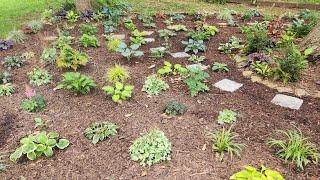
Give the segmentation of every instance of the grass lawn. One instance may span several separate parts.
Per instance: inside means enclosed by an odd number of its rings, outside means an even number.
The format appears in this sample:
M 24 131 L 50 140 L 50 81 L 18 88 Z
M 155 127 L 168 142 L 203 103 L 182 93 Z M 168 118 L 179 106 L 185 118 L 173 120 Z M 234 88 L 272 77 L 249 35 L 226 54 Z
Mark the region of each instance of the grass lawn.
M 15 28 L 20 28 L 21 24 L 33 19 L 40 19 L 40 13 L 45 9 L 51 7 L 55 8 L 59 7 L 64 0 L 29 0 L 25 1 L 19 0 L 0 0 L 0 13 L 0 38 L 4 38 L 9 31 Z M 135 12 L 145 12 L 147 11 L 152 12 L 156 11 L 169 12 L 217 12 L 222 9 L 227 8 L 235 10 L 239 12 L 244 11 L 248 9 L 248 7 L 241 5 L 232 4 L 224 5 L 219 5 L 207 3 L 199 0 L 128 0 L 128 2 L 132 4 Z M 274 14 L 278 15 L 288 11 L 280 8 L 265 7 L 259 8 L 262 12 L 270 14 Z M 318 1 L 320 0 L 313 0 Z

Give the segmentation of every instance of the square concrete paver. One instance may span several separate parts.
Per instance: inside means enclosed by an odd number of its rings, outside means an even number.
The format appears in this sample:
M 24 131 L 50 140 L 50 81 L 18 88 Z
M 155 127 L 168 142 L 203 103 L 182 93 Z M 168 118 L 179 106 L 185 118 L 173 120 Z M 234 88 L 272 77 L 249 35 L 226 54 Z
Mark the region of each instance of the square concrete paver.
M 303 104 L 303 100 L 298 98 L 286 95 L 280 94 L 275 94 L 277 95 L 273 98 L 271 102 L 282 107 L 291 108 L 289 109 L 299 110 L 302 104 Z
M 173 58 L 183 58 L 190 57 L 190 55 L 185 52 L 177 52 L 175 53 L 170 53 Z
M 150 42 L 154 42 L 156 40 L 153 38 L 144 38 L 145 42 L 150 43 Z
M 240 83 L 238 83 L 236 82 L 228 79 L 224 79 L 214 84 L 213 86 L 219 88 L 219 89 L 224 91 L 233 92 L 237 90 L 244 85 Z

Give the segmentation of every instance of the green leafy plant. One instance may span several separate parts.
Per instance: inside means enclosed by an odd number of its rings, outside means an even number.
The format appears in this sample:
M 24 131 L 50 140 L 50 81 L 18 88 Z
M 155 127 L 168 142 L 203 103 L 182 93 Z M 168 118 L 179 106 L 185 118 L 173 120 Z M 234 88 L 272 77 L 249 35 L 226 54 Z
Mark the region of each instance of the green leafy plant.
M 219 13 L 217 17 L 219 20 L 224 20 L 226 21 L 233 20 L 233 16 L 232 16 L 234 13 L 235 12 L 231 10 L 224 8 L 226 9 L 224 9 L 221 11 Z
M 156 26 L 156 25 L 152 16 L 150 15 L 144 14 L 142 15 L 138 15 L 138 19 L 142 22 L 144 27 L 151 27 L 155 28 Z
M 35 127 L 36 128 L 40 128 L 46 126 L 46 123 L 40 118 L 36 118 L 34 119 Z
M 164 57 L 167 52 L 167 49 L 164 47 L 159 47 L 155 48 L 150 48 L 151 53 L 151 57 L 156 58 L 160 58 Z
M 188 30 L 185 25 L 179 24 L 177 25 L 173 25 L 167 26 L 167 29 L 177 31 L 188 31 Z
M 83 34 L 81 38 L 79 40 L 81 44 L 85 47 L 96 47 L 100 46 L 98 39 L 93 35 L 91 35 Z
M 27 73 L 27 75 L 29 79 L 29 83 L 32 85 L 39 86 L 43 85 L 48 84 L 51 82 L 52 77 L 53 76 L 49 74 L 48 71 L 45 70 L 40 68 L 34 68 L 33 70 Z
M 58 38 L 56 42 L 54 43 L 56 47 L 56 48 L 61 49 L 65 48 L 64 47 L 64 46 L 69 45 L 73 44 L 72 43 L 73 38 L 74 39 L 72 36 L 61 34 L 63 33 L 60 33 Z
M 304 20 L 300 19 L 296 19 L 298 20 L 294 20 L 291 26 L 288 30 L 294 33 L 296 37 L 302 38 L 303 37 L 309 34 L 309 33 L 313 28 L 316 25 L 317 21 L 318 20 L 309 21 L 311 22 L 307 23 Z
M 282 48 L 291 47 L 293 45 L 295 38 L 295 34 L 289 31 L 287 31 L 287 32 L 283 34 L 277 43 L 276 43 L 278 47 Z
M 223 124 L 225 123 L 230 124 L 236 121 L 238 113 L 237 115 L 237 113 L 233 111 L 228 109 L 224 109 L 224 110 L 219 112 L 218 121 L 219 124 Z
M 93 35 L 97 33 L 98 31 L 97 27 L 90 24 L 82 24 L 80 27 L 80 31 L 82 34 Z
M 268 77 L 272 75 L 272 70 L 268 63 L 267 62 L 255 61 L 256 62 L 252 63 L 251 68 L 254 69 L 255 73 L 256 72 L 263 77 Z
M 206 51 L 206 47 L 203 41 L 201 40 L 195 41 L 197 40 L 190 39 L 187 41 L 182 41 L 182 44 L 186 45 L 185 50 L 183 51 L 187 52 L 191 51 L 196 54 L 200 51 L 202 52 Z
M 6 56 L 2 62 L 3 65 L 10 70 L 10 69 L 19 68 L 23 66 L 26 60 L 20 56 L 7 56 L 7 58 Z
M 133 31 L 137 29 L 137 28 L 133 22 L 130 18 L 124 19 L 124 23 L 123 21 L 125 28 L 127 28 L 129 30 Z
M 193 30 L 195 31 L 190 31 L 188 34 L 187 32 L 187 36 L 191 39 L 195 40 L 196 41 L 201 41 L 208 40 L 210 36 L 210 35 L 203 31 Z
M 230 177 L 230 180 L 245 180 L 249 179 L 270 180 L 284 180 L 283 176 L 277 171 L 271 169 L 266 167 L 263 165 L 261 165 L 261 169 L 259 172 L 255 167 L 248 165 L 250 166 L 245 166 L 244 169 L 234 174 Z
M 122 42 L 122 40 L 115 38 L 113 38 L 112 36 L 108 38 L 107 45 L 108 50 L 113 51 L 111 52 L 115 52 L 117 51 L 119 47 Z
M 10 83 L 6 83 L 4 84 L 0 84 L 0 97 L 3 96 L 8 96 L 12 95 L 15 91 L 15 90 L 14 86 Z
M 174 100 L 172 101 L 167 102 L 165 106 L 164 111 L 167 115 L 172 115 L 176 116 L 177 115 L 181 115 L 185 113 L 187 109 L 185 105 L 181 103 Z
M 227 64 L 223 63 L 215 62 L 212 67 L 212 70 L 216 72 L 229 72 L 229 68 L 228 68 Z
M 178 13 L 172 13 L 174 14 L 170 14 L 170 19 L 179 21 L 184 19 L 186 17 L 182 14 Z
M 40 95 L 35 95 L 33 96 L 26 98 L 28 99 L 23 100 L 21 104 L 21 108 L 29 112 L 39 112 L 43 110 L 44 110 L 44 109 L 46 105 L 46 103 L 44 97 Z
M 287 130 L 289 131 L 278 130 L 278 133 L 285 135 L 285 139 L 270 139 L 267 144 L 271 147 L 275 147 L 277 150 L 276 154 L 281 158 L 285 160 L 286 161 L 290 161 L 294 163 L 298 168 L 303 170 L 305 166 L 309 164 L 311 161 L 316 164 L 318 162 L 320 155 L 319 151 L 315 144 L 309 142 L 307 138 L 305 138 L 300 130 Z
M 227 43 L 223 44 L 224 43 L 220 43 L 220 45 L 218 49 L 220 51 L 224 53 L 224 54 L 228 54 L 233 53 L 243 48 L 245 46 L 241 43 L 243 42 L 238 38 L 234 36 L 232 36 Z
M 198 56 L 193 54 L 193 56 L 192 54 L 188 60 L 194 63 L 199 63 L 203 62 L 206 58 L 205 56 Z
M 169 87 L 169 85 L 160 78 L 155 75 L 152 75 L 147 77 L 144 85 L 143 86 L 142 91 L 146 92 L 149 95 L 159 95 L 161 91 L 167 90 Z
M 22 32 L 24 31 L 18 30 L 13 30 L 9 32 L 7 38 L 7 39 L 19 44 L 19 43 L 23 43 L 25 39 L 26 40 L 27 39 L 26 35 Z
M 144 53 L 143 52 L 138 50 L 139 46 L 140 45 L 134 44 L 129 47 L 123 42 L 121 42 L 117 50 L 117 52 L 120 52 L 122 56 L 126 58 L 129 62 L 130 61 L 132 57 L 140 57 L 144 55 Z
M 115 82 L 115 86 L 105 86 L 102 88 L 105 93 L 107 93 L 107 95 L 112 95 L 112 99 L 114 102 L 121 103 L 123 99 L 124 100 L 125 100 L 131 97 L 133 92 L 134 86 L 130 85 L 124 85 L 123 83 L 119 82 Z
M 250 31 L 246 32 L 247 42 L 245 48 L 245 53 L 249 54 L 257 52 L 260 52 L 267 49 L 267 48 L 271 47 L 272 43 L 273 42 L 269 39 L 266 28 L 262 26 L 258 25 L 252 25 L 249 29 L 249 30 Z
M 65 89 L 70 90 L 76 93 L 77 94 L 88 94 L 92 88 L 96 87 L 96 85 L 92 79 L 88 76 L 83 75 L 77 72 L 67 72 L 63 74 L 62 73 L 63 78 L 61 82 L 55 89 Z
M 127 79 L 130 78 L 130 75 L 128 71 L 125 67 L 121 66 L 122 65 L 115 64 L 115 66 L 111 68 L 108 69 L 106 75 L 106 80 L 109 82 L 114 82 L 112 83 L 119 82 L 123 82 Z
M 225 152 L 227 152 L 231 157 L 232 158 L 234 154 L 238 156 L 240 156 L 240 151 L 242 150 L 243 144 L 240 144 L 236 142 L 237 135 L 233 132 L 232 132 L 230 127 L 227 131 L 223 128 L 222 130 L 216 131 L 212 133 L 211 134 L 213 143 L 212 148 L 213 151 L 217 153 L 217 157 L 222 161 L 224 157 Z
M 97 144 L 100 141 L 102 141 L 112 136 L 115 136 L 117 132 L 118 127 L 116 124 L 109 122 L 103 122 L 101 123 L 95 123 L 91 124 L 91 126 L 87 128 L 86 129 L 84 132 L 85 137 L 92 141 L 93 144 Z
M 115 31 L 118 25 L 118 24 L 110 20 L 103 22 L 104 29 L 104 33 L 108 34 L 106 33 L 111 33 Z
M 35 20 L 31 21 L 31 22 L 27 24 L 27 28 L 31 30 L 32 31 L 30 32 L 35 34 L 42 30 L 44 26 L 42 22 L 37 20 Z
M 88 61 L 88 55 L 84 53 L 76 51 L 77 50 L 72 49 L 69 45 L 65 45 L 63 49 L 61 50 L 60 55 L 56 62 L 58 67 L 63 68 L 73 68 L 71 69 L 76 70 L 81 66 L 85 66 Z
M 53 64 L 56 60 L 57 56 L 57 52 L 55 48 L 45 48 L 42 53 L 41 57 L 39 58 L 46 64 Z
M 178 75 L 185 76 L 187 73 L 188 71 L 189 70 L 183 67 L 181 66 L 183 65 L 177 64 L 173 65 L 168 61 L 164 61 L 164 66 L 157 71 L 158 74 L 163 75 L 171 75 L 171 74 L 175 75 L 180 74 Z
M 135 161 L 139 161 L 142 166 L 148 165 L 150 166 L 157 163 L 162 162 L 160 161 L 170 160 L 171 148 L 171 143 L 169 140 L 162 131 L 158 130 L 151 130 L 151 131 L 145 134 L 144 134 L 133 142 L 129 149 L 130 155 L 132 160 Z
M 140 47 L 142 45 L 146 44 L 145 38 L 140 36 L 135 36 L 137 37 L 130 37 L 131 44 L 134 45 L 138 45 Z
M 306 59 L 313 51 L 313 49 L 306 49 L 302 55 L 298 47 L 294 45 L 294 46 L 283 49 L 284 55 L 281 57 L 277 57 L 275 58 L 276 64 L 273 75 L 275 80 L 282 79 L 283 83 L 287 84 L 288 82 L 297 81 L 300 77 L 302 70 L 306 68 L 308 63 Z
M 5 72 L 2 73 L 1 71 L 0 76 L 0 84 L 5 84 L 11 82 L 12 75 L 9 73 L 5 71 Z
M 193 68 L 188 68 L 188 78 L 184 80 L 184 82 L 188 87 L 189 90 L 192 97 L 197 96 L 199 92 L 209 91 L 209 87 L 203 82 L 209 77 L 209 74 L 199 68 L 193 67 L 195 68 L 191 67 Z
M 216 26 L 213 25 L 203 24 L 202 28 L 201 28 L 204 32 L 206 34 L 209 36 L 213 36 L 216 35 L 217 32 L 218 34 L 219 30 Z
M 163 37 L 165 41 L 167 41 L 172 37 L 178 35 L 176 33 L 170 30 L 166 29 L 160 29 L 162 30 L 158 30 L 159 35 L 162 39 Z
M 80 17 L 75 11 L 71 10 L 69 11 L 68 11 L 66 15 L 66 19 L 70 22 L 74 22 L 73 23 L 77 22 Z
M 53 151 L 56 146 L 59 149 L 64 149 L 68 147 L 70 143 L 67 139 L 59 139 L 59 134 L 56 132 L 50 132 L 48 133 L 44 132 L 41 132 L 25 137 L 20 140 L 21 146 L 16 149 L 15 152 L 10 155 L 10 160 L 16 162 L 21 156 L 26 155 L 26 157 L 30 160 L 35 160 L 40 157 L 44 155 L 47 157 L 49 157 L 53 156 Z

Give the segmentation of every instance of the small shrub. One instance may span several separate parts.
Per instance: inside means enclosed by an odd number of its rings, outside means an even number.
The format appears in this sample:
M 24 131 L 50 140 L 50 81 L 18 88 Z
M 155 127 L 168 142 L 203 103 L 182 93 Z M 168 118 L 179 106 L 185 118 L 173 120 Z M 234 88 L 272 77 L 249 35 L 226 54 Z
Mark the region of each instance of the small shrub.
M 179 102 L 175 101 L 170 101 L 165 105 L 164 112 L 168 115 L 172 115 L 176 116 L 177 115 L 181 115 L 185 113 L 187 108 L 186 107 L 185 105 Z
M 88 55 L 84 53 L 79 52 L 71 48 L 71 47 L 67 45 L 61 50 L 60 55 L 56 62 L 58 67 L 63 68 L 73 68 L 71 69 L 76 70 L 81 66 L 85 66 L 88 61 Z
M 150 166 L 157 163 L 162 162 L 160 161 L 170 160 L 171 148 L 171 143 L 162 131 L 158 130 L 153 130 L 143 135 L 134 141 L 129 150 L 131 158 L 134 161 L 139 161 L 142 166 L 148 165 Z
M 42 22 L 37 20 L 33 20 L 35 21 L 31 21 L 27 26 L 31 31 L 31 32 L 35 34 L 42 30 L 44 26 Z
M 206 58 L 205 56 L 198 56 L 193 54 L 192 56 L 191 54 L 191 56 L 188 60 L 194 63 L 199 63 L 203 62 Z
M 82 34 L 93 35 L 97 33 L 98 31 L 97 27 L 94 26 L 89 24 L 82 24 L 80 27 L 80 31 Z
M 98 39 L 93 35 L 91 35 L 83 34 L 81 38 L 79 40 L 82 46 L 87 47 L 96 47 L 100 46 Z
M 13 42 L 9 40 L 1 40 L 0 38 L 0 51 L 8 50 L 12 48 L 13 46 Z
M 11 96 L 14 92 L 15 90 L 12 84 L 10 83 L 6 83 L 4 84 L 0 84 L 0 97 L 3 96 Z
M 108 69 L 108 70 L 106 74 L 106 80 L 109 82 L 114 82 L 112 83 L 119 82 L 124 82 L 125 80 L 130 78 L 130 75 L 127 69 L 124 67 L 120 65 L 117 64 L 113 67 Z
M 44 109 L 46 105 L 46 103 L 44 97 L 40 95 L 35 95 L 33 96 L 32 96 L 27 99 L 23 100 L 21 104 L 21 108 L 29 112 L 39 112 L 43 110 L 44 110 Z
M 69 11 L 68 11 L 66 15 L 66 19 L 70 22 L 77 22 L 80 17 L 75 11 L 71 10 Z
M 270 48 L 272 43 L 267 34 L 267 30 L 263 27 L 258 25 L 253 25 L 246 34 L 247 38 L 247 42 L 246 44 L 245 51 L 248 55 L 249 54 L 257 52 L 260 52 L 267 49 L 269 46 Z
M 213 151 L 217 153 L 217 157 L 219 157 L 221 161 L 223 160 L 225 152 L 227 152 L 231 157 L 232 158 L 234 154 L 238 156 L 240 156 L 240 151 L 242 150 L 243 144 L 236 143 L 235 140 L 237 137 L 237 135 L 235 133 L 231 132 L 231 128 L 227 130 L 226 130 L 223 128 L 222 130 L 211 133 L 213 143 L 212 148 Z
M 169 85 L 160 78 L 155 75 L 152 75 L 147 77 L 144 85 L 143 86 L 142 91 L 146 92 L 149 95 L 159 95 L 161 91 L 167 90 L 169 87 Z
M 115 86 L 105 86 L 102 88 L 104 92 L 108 95 L 112 95 L 112 99 L 114 102 L 121 103 L 123 99 L 124 100 L 125 100 L 131 97 L 133 92 L 134 86 L 130 85 L 124 85 L 123 83 L 119 82 L 115 82 Z
M 5 84 L 11 82 L 12 75 L 11 74 L 7 72 L 2 72 L 4 73 L 0 73 L 0 84 Z
M 162 39 L 163 37 L 165 41 L 167 41 L 172 37 L 178 35 L 176 33 L 170 30 L 166 29 L 160 29 L 162 30 L 158 30 L 159 35 Z
M 39 58 L 46 64 L 53 64 L 56 60 L 57 56 L 57 52 L 55 48 L 45 48 L 42 53 L 41 57 Z
M 134 44 L 129 47 L 123 42 L 122 43 L 121 42 L 117 51 L 118 52 L 120 52 L 122 56 L 126 58 L 129 62 L 130 61 L 132 57 L 140 57 L 144 55 L 144 53 L 143 52 L 138 50 L 139 46 L 140 45 Z
M 6 68 L 10 69 L 19 68 L 23 66 L 25 62 L 25 59 L 21 58 L 23 57 L 17 56 L 9 56 L 5 57 L 2 63 Z
M 229 72 L 229 68 L 228 68 L 227 64 L 223 63 L 215 62 L 212 67 L 212 70 L 216 72 Z
M 84 133 L 85 137 L 92 141 L 93 144 L 97 144 L 100 141 L 102 141 L 112 136 L 115 136 L 117 132 L 118 126 L 113 123 L 107 122 L 103 122 L 101 123 L 94 123 L 89 127 L 86 129 Z
M 67 139 L 59 139 L 59 134 L 55 132 L 50 132 L 48 133 L 44 132 L 40 132 L 26 137 L 25 137 L 20 140 L 21 146 L 16 149 L 15 152 L 10 155 L 10 160 L 16 162 L 21 156 L 26 155 L 26 157 L 30 160 L 35 160 L 43 155 L 47 157 L 49 157 L 53 156 L 53 151 L 56 146 L 59 149 L 64 149 L 68 147 L 70 143 Z
M 26 35 L 20 30 L 13 30 L 9 32 L 7 38 L 9 40 L 15 43 L 23 43 L 24 41 L 25 39 L 26 41 Z
M 303 170 L 305 166 L 309 164 L 312 160 L 315 164 L 318 163 L 318 160 L 320 156 L 318 149 L 315 144 L 311 143 L 307 141 L 307 138 L 304 138 L 303 135 L 300 130 L 291 130 L 285 131 L 279 130 L 280 131 L 277 131 L 285 136 L 285 140 L 281 139 L 272 139 L 268 141 L 268 146 L 277 148 L 277 152 L 276 153 L 278 156 L 286 161 L 290 161 L 294 163 L 298 168 Z
M 32 71 L 27 73 L 28 79 L 29 77 L 29 82 L 31 85 L 40 86 L 45 84 L 49 84 L 51 81 L 52 77 L 53 76 L 49 74 L 48 71 L 47 71 L 43 69 L 38 68 L 34 68 Z
M 188 87 L 189 90 L 192 97 L 197 96 L 199 92 L 209 91 L 209 87 L 202 81 L 205 81 L 209 76 L 209 74 L 199 68 L 188 68 L 188 77 L 184 82 Z
M 185 50 L 183 51 L 187 52 L 191 51 L 195 54 L 196 54 L 201 51 L 202 52 L 206 51 L 206 47 L 203 41 L 201 40 L 196 41 L 192 39 L 187 40 L 189 41 L 182 41 L 182 44 L 186 45 Z
M 219 112 L 218 121 L 219 124 L 223 124 L 225 123 L 230 124 L 236 121 L 238 113 L 237 115 L 237 113 L 233 111 L 228 109 L 224 109 L 224 110 Z
M 252 179 L 259 179 L 264 180 L 262 179 L 271 180 L 284 180 L 283 176 L 277 171 L 271 169 L 266 167 L 263 165 L 261 165 L 261 169 L 259 172 L 255 167 L 251 166 L 245 166 L 244 169 L 234 174 L 230 177 L 230 180 L 235 180 Z
M 62 82 L 54 89 L 65 89 L 70 90 L 75 93 L 78 94 L 88 94 L 92 88 L 96 87 L 96 85 L 92 79 L 88 76 L 82 75 L 80 73 L 76 72 L 67 72 L 61 75 L 63 76 Z
M 293 32 L 294 33 L 296 37 L 301 38 L 309 34 L 309 33 L 313 28 L 316 24 L 316 20 L 314 21 L 310 21 L 312 22 L 307 23 L 303 20 L 297 19 L 299 20 L 294 20 L 290 28 L 289 27 L 289 31 Z
M 188 31 L 188 30 L 185 25 L 177 24 L 179 25 L 173 25 L 167 26 L 167 29 L 177 31 Z

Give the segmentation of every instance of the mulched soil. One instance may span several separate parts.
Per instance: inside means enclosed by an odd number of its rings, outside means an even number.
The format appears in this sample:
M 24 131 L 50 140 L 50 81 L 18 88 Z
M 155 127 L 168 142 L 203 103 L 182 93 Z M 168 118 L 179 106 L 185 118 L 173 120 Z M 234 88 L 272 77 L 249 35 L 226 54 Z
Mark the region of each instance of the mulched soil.
M 168 55 L 160 60 L 149 58 L 149 52 L 142 57 L 128 62 L 116 53 L 110 53 L 106 48 L 105 39 L 102 35 L 103 27 L 99 25 L 100 29 L 99 36 L 101 47 L 97 48 L 83 48 L 76 44 L 72 46 L 87 53 L 91 58 L 87 66 L 80 68 L 79 72 L 92 76 L 100 88 L 105 84 L 104 76 L 107 69 L 118 63 L 127 66 L 131 73 L 131 79 L 128 83 L 133 84 L 135 88 L 133 98 L 121 104 L 116 104 L 98 88 L 85 96 L 77 96 L 65 90 L 53 91 L 61 78 L 61 73 L 68 71 L 59 69 L 52 65 L 45 67 L 54 77 L 53 82 L 49 85 L 36 88 L 37 92 L 45 97 L 48 105 L 43 112 L 32 114 L 20 109 L 20 103 L 25 97 L 24 93 L 25 85 L 29 82 L 26 74 L 35 67 L 40 66 L 39 57 L 46 43 L 42 41 L 44 35 L 57 35 L 56 26 L 47 26 L 45 31 L 38 34 L 29 36 L 28 41 L 5 52 L 0 52 L 0 57 L 11 55 L 20 55 L 24 52 L 31 51 L 36 52 L 36 57 L 21 68 L 9 71 L 13 74 L 13 82 L 16 87 L 16 93 L 10 97 L 0 97 L 0 151 L 12 152 L 18 147 L 20 138 L 34 132 L 34 117 L 40 117 L 48 123 L 48 131 L 57 131 L 61 136 L 70 140 L 71 144 L 66 150 L 56 150 L 53 158 L 41 158 L 35 161 L 28 161 L 24 158 L 15 164 L 11 164 L 5 173 L 0 174 L 1 179 L 14 179 L 22 176 L 28 179 L 167 179 L 226 179 L 246 165 L 251 164 L 257 167 L 262 164 L 279 171 L 288 179 L 316 179 L 320 177 L 320 170 L 319 165 L 309 164 L 303 172 L 296 170 L 292 164 L 286 163 L 274 155 L 275 150 L 267 147 L 266 141 L 272 137 L 276 129 L 292 129 L 298 126 L 311 141 L 320 145 L 320 100 L 311 98 L 303 98 L 304 103 L 299 111 L 279 107 L 269 102 L 277 92 L 262 85 L 253 83 L 249 80 L 243 77 L 233 61 L 226 55 L 219 53 L 217 49 L 220 42 L 225 42 L 233 35 L 242 37 L 238 28 L 234 27 L 228 27 L 220 28 L 220 32 L 206 43 L 208 48 L 207 52 L 201 54 L 208 58 L 203 64 L 210 65 L 214 62 L 223 62 L 228 64 L 231 72 L 225 73 L 216 73 L 209 71 L 210 77 L 207 83 L 210 87 L 209 91 L 196 97 L 191 97 L 184 83 L 169 77 L 165 79 L 171 88 L 155 97 L 148 97 L 141 89 L 147 76 L 156 73 L 157 69 L 162 67 L 164 60 L 185 65 L 190 64 L 186 59 L 173 59 Z M 130 145 L 140 134 L 154 128 L 162 129 L 172 143 L 172 160 L 148 167 L 143 167 L 131 160 L 128 151 Z M 240 142 L 246 145 L 241 153 L 241 157 L 226 157 L 224 161 L 220 162 L 210 148 L 212 143 L 208 134 L 214 130 L 222 129 L 216 120 L 219 112 L 225 108 L 230 108 L 240 113 L 240 117 L 232 128 L 238 133 Z M 107 120 L 115 123 L 121 128 L 116 136 L 94 145 L 83 136 L 83 131 L 92 123 Z M 165 103 L 174 99 L 187 104 L 188 110 L 183 116 L 169 118 L 163 115 L 163 108 Z M 211 85 L 224 78 L 228 78 L 244 84 L 241 89 L 233 93 L 223 92 Z M 171 39 L 172 47 L 171 52 L 183 51 L 184 47 L 179 41 L 187 39 L 182 31 L 176 36 Z M 156 32 L 151 36 L 157 41 L 143 46 L 142 50 L 147 53 L 149 48 L 157 47 L 163 43 Z M 189 15 L 185 21 L 180 22 L 190 28 L 194 26 L 192 19 Z M 222 22 L 211 16 L 206 22 L 212 24 Z M 77 24 L 72 32 L 73 36 L 80 38 Z M 161 19 L 157 19 L 158 30 L 165 27 Z M 122 26 L 117 33 L 129 34 Z M 139 30 L 143 29 L 142 24 L 136 20 Z M 148 67 L 155 64 L 156 68 L 148 69 Z M 0 70 L 4 72 L 5 68 L 1 65 Z

